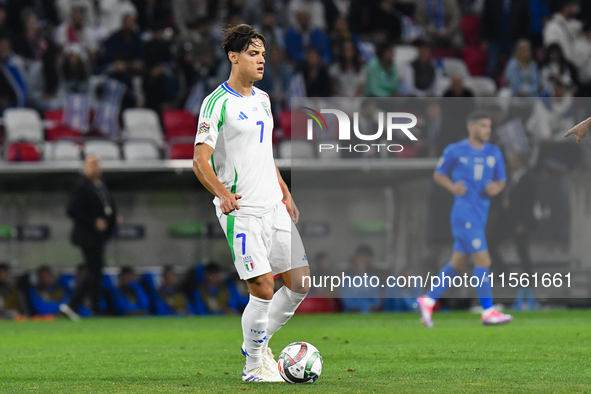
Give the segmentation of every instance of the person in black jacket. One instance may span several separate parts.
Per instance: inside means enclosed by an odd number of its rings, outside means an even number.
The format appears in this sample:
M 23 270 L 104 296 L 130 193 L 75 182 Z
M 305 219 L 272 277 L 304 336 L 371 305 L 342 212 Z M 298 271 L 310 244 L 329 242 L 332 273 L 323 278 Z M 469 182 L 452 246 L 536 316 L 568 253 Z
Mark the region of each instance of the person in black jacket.
M 70 196 L 67 208 L 67 214 L 75 221 L 71 236 L 72 243 L 81 248 L 88 271 L 85 280 L 80 283 L 75 290 L 71 300 L 66 306 L 60 306 L 60 310 L 70 317 L 74 316 L 71 312 L 75 311 L 88 292 L 91 299 L 93 312 L 97 315 L 101 313 L 99 305 L 101 289 L 102 270 L 104 263 L 104 246 L 115 230 L 120 218 L 118 218 L 115 202 L 101 179 L 101 170 L 100 161 L 97 156 L 91 155 L 86 158 L 84 166 L 84 176 L 80 178 Z
M 530 30 L 529 0 L 485 0 L 481 23 L 481 34 L 483 42 L 483 46 L 488 50 L 488 76 L 494 79 L 499 75 L 498 68 L 501 57 L 510 58 L 515 44 L 520 38 L 529 38 Z
M 532 265 L 529 248 L 530 244 L 530 236 L 535 228 L 536 221 L 533 212 L 536 190 L 536 181 L 534 175 L 527 168 L 527 156 L 523 154 L 514 154 L 510 159 L 508 164 L 512 171 L 505 190 L 502 196 L 501 206 L 496 211 L 495 220 L 491 222 L 489 242 L 489 251 L 495 264 L 506 272 L 506 266 L 498 251 L 501 242 L 506 239 L 511 239 L 515 244 L 520 262 L 520 267 L 524 273 L 532 274 Z

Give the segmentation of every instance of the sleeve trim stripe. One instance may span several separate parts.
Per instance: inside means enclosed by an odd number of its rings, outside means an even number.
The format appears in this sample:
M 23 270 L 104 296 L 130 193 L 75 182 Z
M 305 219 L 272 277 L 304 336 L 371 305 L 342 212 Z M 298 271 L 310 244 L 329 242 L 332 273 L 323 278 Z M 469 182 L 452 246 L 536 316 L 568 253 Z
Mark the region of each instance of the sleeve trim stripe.
M 205 107 L 204 113 L 205 115 L 205 110 L 207 110 L 212 100 L 220 91 L 221 87 L 219 87 L 211 93 L 208 97 L 204 109 Z
M 217 96 L 212 103 L 212 104 L 207 115 L 208 118 L 212 118 L 211 117 L 216 105 L 220 98 L 221 98 L 226 94 L 228 93 L 223 90 L 222 89 L 222 93 Z
M 220 117 L 218 124 L 217 131 L 219 134 L 220 130 L 220 129 L 223 125 L 225 121 L 226 108 L 226 104 L 228 100 L 227 98 L 223 103 L 222 106 Z
M 223 91 L 220 86 L 212 95 L 211 95 L 207 103 L 203 114 L 208 117 L 206 114 L 207 114 L 210 108 L 215 101 L 215 98 L 219 96 Z

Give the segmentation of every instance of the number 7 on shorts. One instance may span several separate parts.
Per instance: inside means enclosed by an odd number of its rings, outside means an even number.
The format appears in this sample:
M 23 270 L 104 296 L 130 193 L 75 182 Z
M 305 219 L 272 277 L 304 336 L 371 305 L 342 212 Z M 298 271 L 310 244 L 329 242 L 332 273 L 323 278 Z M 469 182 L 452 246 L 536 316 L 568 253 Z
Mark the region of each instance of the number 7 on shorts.
M 236 238 L 242 238 L 242 254 L 244 257 L 245 253 L 245 250 L 246 234 L 244 233 L 240 233 L 236 235 Z

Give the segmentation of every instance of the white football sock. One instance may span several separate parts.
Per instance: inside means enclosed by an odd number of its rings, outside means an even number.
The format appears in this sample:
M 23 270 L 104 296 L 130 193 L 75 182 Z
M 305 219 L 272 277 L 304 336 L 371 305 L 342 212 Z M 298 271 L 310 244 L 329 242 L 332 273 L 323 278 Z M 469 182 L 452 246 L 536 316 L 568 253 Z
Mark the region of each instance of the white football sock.
M 273 334 L 279 330 L 294 314 L 294 313 L 300 304 L 305 298 L 307 294 L 294 292 L 285 286 L 282 286 L 274 295 L 269 312 L 269 321 L 266 338 L 263 347 L 266 348 Z
M 244 310 L 241 321 L 243 330 L 244 344 L 247 353 L 246 360 L 246 370 L 249 371 L 262 365 L 262 352 L 263 344 L 266 338 L 268 328 L 269 320 L 268 316 L 272 300 L 266 300 L 256 297 L 251 294 L 249 297 L 249 302 Z

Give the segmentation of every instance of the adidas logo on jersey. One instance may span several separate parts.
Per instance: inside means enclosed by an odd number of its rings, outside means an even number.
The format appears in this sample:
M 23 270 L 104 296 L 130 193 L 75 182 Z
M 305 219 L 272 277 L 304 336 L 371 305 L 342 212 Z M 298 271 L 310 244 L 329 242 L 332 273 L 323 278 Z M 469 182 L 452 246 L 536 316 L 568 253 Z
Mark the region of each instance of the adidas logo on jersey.
M 238 120 L 244 120 L 249 118 L 241 111 L 239 115 Z

